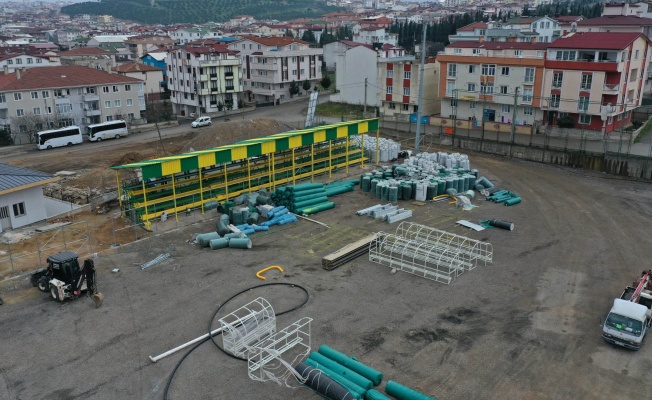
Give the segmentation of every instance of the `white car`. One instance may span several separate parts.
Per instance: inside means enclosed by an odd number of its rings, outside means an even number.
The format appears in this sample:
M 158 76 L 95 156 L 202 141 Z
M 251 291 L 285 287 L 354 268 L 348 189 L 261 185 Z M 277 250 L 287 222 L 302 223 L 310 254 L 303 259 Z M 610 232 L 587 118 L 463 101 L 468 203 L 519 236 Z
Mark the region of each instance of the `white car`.
M 209 126 L 212 124 L 211 119 L 211 117 L 205 116 L 197 118 L 195 121 L 193 121 L 190 127 L 195 128 L 203 126 Z

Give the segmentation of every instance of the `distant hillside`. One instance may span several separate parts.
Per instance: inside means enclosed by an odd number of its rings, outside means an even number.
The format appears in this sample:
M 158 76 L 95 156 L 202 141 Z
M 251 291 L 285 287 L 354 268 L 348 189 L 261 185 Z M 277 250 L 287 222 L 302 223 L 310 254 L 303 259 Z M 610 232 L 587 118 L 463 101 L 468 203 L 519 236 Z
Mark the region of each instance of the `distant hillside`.
M 289 20 L 299 18 L 312 18 L 331 12 L 341 10 L 336 7 L 330 7 L 321 2 L 314 0 L 102 0 L 98 2 L 85 2 L 66 6 L 61 9 L 61 12 L 72 16 L 82 14 L 100 15 L 107 14 L 119 19 L 130 20 L 143 23 L 159 24 L 188 23 L 223 22 L 237 15 L 250 15 L 260 20 L 265 19 Z

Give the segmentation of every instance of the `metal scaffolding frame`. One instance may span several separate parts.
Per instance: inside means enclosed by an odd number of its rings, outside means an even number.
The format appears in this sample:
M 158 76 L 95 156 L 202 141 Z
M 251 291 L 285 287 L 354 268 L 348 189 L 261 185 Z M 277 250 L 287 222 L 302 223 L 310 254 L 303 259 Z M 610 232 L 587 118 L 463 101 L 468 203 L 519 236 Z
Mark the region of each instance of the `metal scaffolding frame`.
M 464 266 L 468 270 L 474 269 L 477 265 L 478 260 L 482 261 L 486 264 L 492 262 L 493 252 L 493 248 L 490 243 L 484 242 L 455 234 L 409 221 L 403 221 L 397 228 L 396 235 L 407 239 L 425 243 L 440 251 L 445 251 L 457 253 L 462 261 Z
M 276 317 L 273 309 L 269 302 L 263 298 L 259 297 L 230 313 L 219 320 L 222 330 L 223 346 L 224 350 L 240 358 L 246 358 L 249 350 L 252 346 L 263 339 L 272 335 L 276 332 Z
M 393 268 L 442 283 L 449 284 L 466 270 L 459 253 L 437 247 L 429 243 L 408 239 L 392 234 L 377 232 L 370 244 L 369 251 L 369 260 L 373 262 Z

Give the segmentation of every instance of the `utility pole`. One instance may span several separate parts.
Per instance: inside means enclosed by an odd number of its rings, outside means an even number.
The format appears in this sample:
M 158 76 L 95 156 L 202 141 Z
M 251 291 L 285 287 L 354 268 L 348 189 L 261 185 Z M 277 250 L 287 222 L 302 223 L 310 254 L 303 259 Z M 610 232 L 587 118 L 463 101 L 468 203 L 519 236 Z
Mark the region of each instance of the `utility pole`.
M 515 139 L 516 121 L 515 119 L 517 114 L 517 108 L 519 91 L 520 87 L 516 87 L 515 89 L 513 106 L 512 115 L 511 138 L 510 151 L 510 158 L 512 155 L 512 150 L 514 143 Z
M 427 27 L 425 21 L 422 25 L 423 34 L 422 32 L 421 59 L 419 73 L 419 90 L 418 94 L 417 115 L 416 129 L 415 146 L 415 155 L 419 150 L 419 146 L 421 138 L 421 119 L 422 113 L 424 78 L 425 72 L 425 55 L 426 51 L 425 47 L 426 43 L 426 33 Z
M 364 100 L 363 115 L 363 119 L 366 118 L 367 106 L 367 92 L 368 82 L 368 78 L 365 78 L 364 85 Z

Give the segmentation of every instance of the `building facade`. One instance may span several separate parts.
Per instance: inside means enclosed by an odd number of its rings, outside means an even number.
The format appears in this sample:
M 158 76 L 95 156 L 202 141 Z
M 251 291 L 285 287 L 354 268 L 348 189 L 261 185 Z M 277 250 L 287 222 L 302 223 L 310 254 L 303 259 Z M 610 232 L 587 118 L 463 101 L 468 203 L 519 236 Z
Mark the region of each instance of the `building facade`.
M 238 109 L 243 90 L 241 61 L 237 51 L 229 50 L 226 45 L 216 44 L 206 46 L 196 45 L 188 45 L 168 53 L 166 60 L 169 91 L 174 113 L 183 116 L 197 115 L 207 113 L 216 113 L 223 110 Z
M 533 125 L 542 119 L 541 102 L 541 90 L 544 74 L 546 48 L 548 44 L 540 43 L 485 42 L 454 42 L 445 48 L 445 52 L 436 57 L 440 64 L 441 72 L 439 79 L 439 93 L 442 99 L 441 106 L 441 116 L 473 121 L 475 126 L 480 126 L 484 122 L 492 121 L 522 125 Z
M 245 96 L 246 101 L 261 103 L 278 103 L 291 98 L 290 87 L 293 81 L 300 85 L 305 81 L 309 81 L 312 88 L 322 79 L 323 49 L 310 47 L 309 43 L 296 39 L 283 36 L 266 38 L 258 37 L 248 37 L 235 42 L 228 45 L 231 50 L 238 51 L 241 57 Z
M 146 101 L 151 101 L 160 100 L 165 89 L 166 85 L 163 76 L 163 70 L 159 68 L 139 63 L 132 63 L 130 64 L 123 64 L 113 68 L 114 72 L 124 76 L 135 78 L 143 81 L 145 97 Z
M 420 63 L 416 61 L 414 56 L 378 59 L 379 71 L 379 80 L 381 107 L 380 111 L 382 115 L 393 117 L 408 116 L 418 112 L 418 102 L 420 71 Z M 427 58 L 424 67 L 424 93 L 421 114 L 425 116 L 439 113 L 441 101 L 438 91 L 439 85 L 439 68 L 435 60 Z
M 335 70 L 338 93 L 334 94 L 330 96 L 330 101 L 352 104 L 365 104 L 365 100 L 367 106 L 380 106 L 380 92 L 378 70 L 378 56 L 377 52 L 370 48 L 365 46 L 357 46 L 350 48 L 337 56 L 335 63 Z
M 81 66 L 60 66 L 43 68 L 18 69 L 13 72 L 0 76 L 0 124 L 14 134 L 32 135 L 38 131 L 73 125 L 84 127 L 90 124 L 122 119 L 132 121 L 141 120 L 141 111 L 145 111 L 145 103 L 143 82 L 137 79 Z

